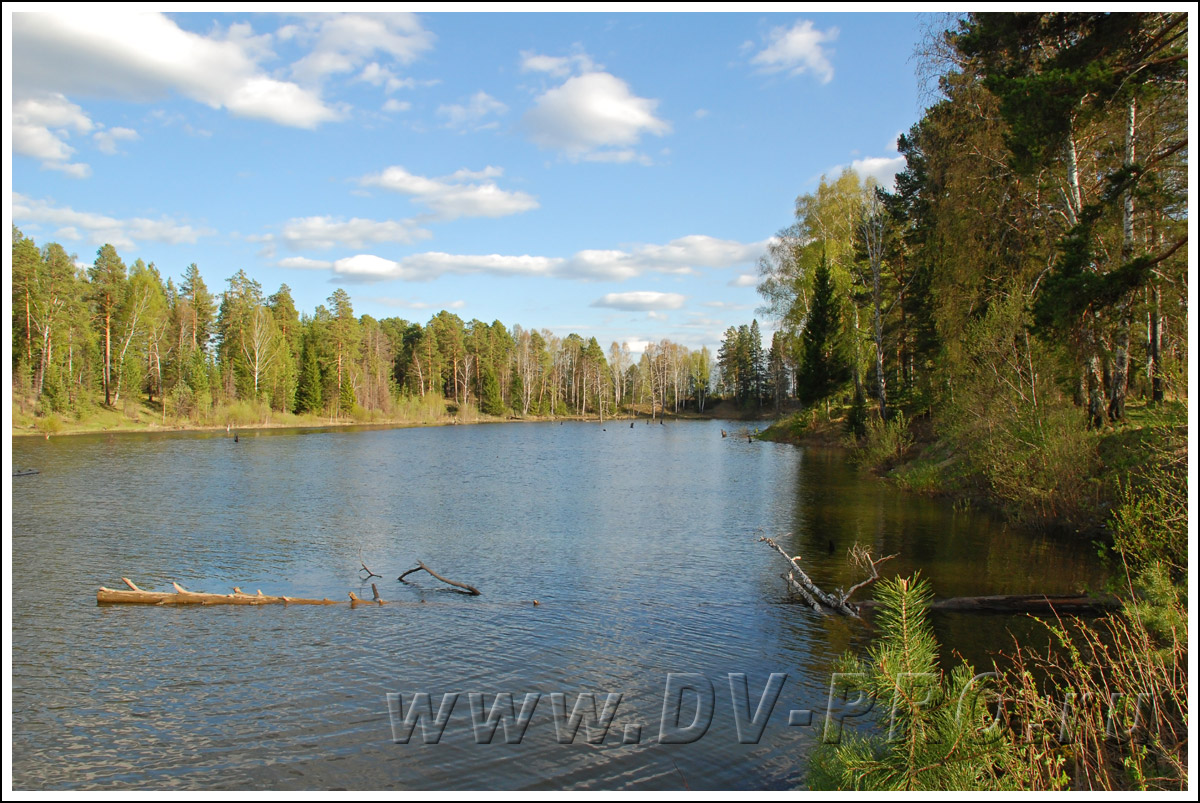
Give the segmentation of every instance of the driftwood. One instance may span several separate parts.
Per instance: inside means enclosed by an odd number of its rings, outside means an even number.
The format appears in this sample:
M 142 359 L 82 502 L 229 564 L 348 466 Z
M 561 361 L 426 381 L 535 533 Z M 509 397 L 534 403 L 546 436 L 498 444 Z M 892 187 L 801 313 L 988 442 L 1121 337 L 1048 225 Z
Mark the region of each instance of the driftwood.
M 360 569 L 360 573 L 364 571 L 367 573 L 364 579 L 368 579 L 371 577 L 378 577 L 382 579 L 382 575 L 376 574 L 365 565 L 365 562 L 360 561 L 362 568 Z
M 185 589 L 177 583 L 172 583 L 175 592 L 157 592 L 143 590 L 127 578 L 122 578 L 128 589 L 112 589 L 102 586 L 97 593 L 97 604 L 192 605 L 255 605 L 276 604 L 299 605 L 332 605 L 341 603 L 326 598 L 321 600 L 282 596 L 264 595 L 259 589 L 256 594 L 245 594 L 236 586 L 231 594 L 219 594 L 192 592 Z M 374 600 L 364 600 L 349 591 L 349 604 L 386 604 L 373 583 Z
M 933 610 L 988 613 L 1099 613 L 1121 607 L 1122 601 L 1115 596 L 1091 597 L 1083 595 L 1064 595 L 1024 594 L 957 597 L 933 600 L 930 606 Z M 782 576 L 788 584 L 789 590 L 801 598 L 810 607 L 819 612 L 833 612 L 856 617 L 878 606 L 877 600 L 867 600 L 852 604 L 848 601 L 855 592 L 879 579 L 878 565 L 897 556 L 891 555 L 874 560 L 867 549 L 857 544 L 851 550 L 850 555 L 854 563 L 870 572 L 868 577 L 843 593 L 839 588 L 837 594 L 829 594 L 817 587 L 799 566 L 800 556 L 790 556 L 772 539 L 763 537 L 759 539 L 776 549 L 790 564 L 791 570 Z
M 471 595 L 481 595 L 480 591 L 474 587 L 467 584 L 450 580 L 438 574 L 428 567 L 422 562 L 418 560 L 418 566 L 405 572 L 398 577 L 399 582 L 408 582 L 404 580 L 406 576 L 415 572 L 424 570 L 437 579 L 452 586 L 462 589 L 467 593 Z
M 931 609 L 949 611 L 989 613 L 1100 613 L 1105 611 L 1119 609 L 1123 603 L 1117 596 L 1093 597 L 1082 595 L 1070 595 L 1052 596 L 1037 594 L 1022 595 L 997 595 L 936 599 L 931 602 Z M 874 601 L 865 601 L 859 604 L 859 609 L 873 608 L 878 604 Z
M 851 587 L 848 591 L 831 594 L 820 589 L 799 566 L 801 555 L 790 556 L 772 539 L 764 536 L 759 539 L 775 549 L 786 559 L 791 567 L 787 574 L 782 575 L 791 591 L 795 593 L 817 612 L 834 612 L 853 617 L 859 617 L 859 606 L 850 604 L 849 599 L 856 591 L 878 579 L 878 565 L 897 556 L 891 555 L 873 560 L 869 551 L 857 545 L 851 552 L 854 562 L 870 572 L 867 578 Z

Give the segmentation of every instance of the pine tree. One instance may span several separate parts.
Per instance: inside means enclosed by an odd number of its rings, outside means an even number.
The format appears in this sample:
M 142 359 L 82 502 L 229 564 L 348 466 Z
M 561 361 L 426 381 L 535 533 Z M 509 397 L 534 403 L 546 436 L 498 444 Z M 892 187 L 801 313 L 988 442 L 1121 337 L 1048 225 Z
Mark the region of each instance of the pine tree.
M 320 369 L 317 357 L 317 350 L 312 336 L 306 336 L 303 341 L 300 376 L 296 393 L 295 410 L 297 414 L 308 413 L 317 413 L 321 410 L 322 402 L 322 382 Z
M 102 377 L 106 406 L 112 404 L 113 367 L 112 360 L 113 319 L 124 293 L 126 278 L 126 267 L 111 244 L 106 244 L 98 250 L 96 261 L 89 270 L 91 285 L 91 294 L 102 330 L 103 350 L 103 372 Z
M 798 395 L 803 403 L 810 405 L 828 397 L 850 377 L 850 362 L 845 352 L 840 310 L 827 261 L 823 257 L 814 274 L 813 300 L 801 336 L 801 363 L 797 377 Z
M 480 397 L 480 409 L 485 415 L 500 416 L 504 414 L 504 408 L 499 385 L 496 375 L 490 364 L 484 363 L 482 367 L 482 391 Z
M 846 692 L 863 691 L 873 699 L 882 734 L 871 736 L 826 732 L 812 758 L 808 784 L 813 789 L 870 790 L 974 790 L 1015 788 L 1020 781 L 1013 771 L 1018 755 L 1009 732 L 996 724 L 988 712 L 980 678 L 968 663 L 947 674 L 938 665 L 939 647 L 928 618 L 932 593 L 928 583 L 918 577 L 887 579 L 878 586 L 879 613 L 875 621 L 880 636 L 869 650 L 866 662 L 847 655 L 839 668 Z

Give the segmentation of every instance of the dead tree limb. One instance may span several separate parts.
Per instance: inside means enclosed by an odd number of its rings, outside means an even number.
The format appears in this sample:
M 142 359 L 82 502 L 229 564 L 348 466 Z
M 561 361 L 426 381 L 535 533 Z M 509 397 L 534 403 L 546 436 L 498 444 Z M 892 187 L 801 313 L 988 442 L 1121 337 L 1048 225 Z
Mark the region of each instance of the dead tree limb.
M 408 575 L 418 571 L 424 570 L 437 579 L 452 586 L 465 590 L 465 593 L 472 595 L 481 595 L 480 591 L 474 587 L 466 584 L 450 580 L 436 573 L 422 562 L 418 560 L 418 566 L 405 572 L 398 577 L 398 581 L 405 582 L 404 578 Z
M 759 539 L 775 549 L 788 561 L 791 570 L 785 577 L 791 589 L 795 591 L 815 610 L 823 612 L 827 609 L 844 615 L 856 617 L 859 615 L 856 608 L 848 604 L 849 593 L 838 596 L 822 591 L 799 566 L 800 556 L 791 556 L 771 538 L 764 536 Z
M 361 562 L 362 568 L 359 570 L 361 574 L 362 570 L 368 573 L 364 579 L 368 579 L 371 577 L 378 577 L 382 580 L 382 575 L 377 574 L 373 572 L 367 567 L 366 568 L 365 562 Z
M 870 576 L 853 586 L 842 595 L 843 602 L 847 601 L 857 590 L 878 580 L 879 576 L 877 567 L 881 564 L 896 557 L 898 553 L 872 560 L 870 550 L 857 543 L 850 549 L 850 556 L 855 565 L 870 570 Z
M 1114 596 L 1022 594 L 960 597 L 933 600 L 930 608 L 936 610 L 987 613 L 1058 613 L 1097 614 L 1122 607 L 1122 601 Z M 801 555 L 789 556 L 781 546 L 767 536 L 759 538 L 778 551 L 789 563 L 791 570 L 782 576 L 787 583 L 789 590 L 802 599 L 806 605 L 821 613 L 833 612 L 861 618 L 862 614 L 878 607 L 878 601 L 868 599 L 851 605 L 850 598 L 855 592 L 879 579 L 878 566 L 898 555 L 873 558 L 868 548 L 855 544 L 850 551 L 850 558 L 855 565 L 869 572 L 869 576 L 843 592 L 839 589 L 833 595 L 822 591 L 799 566 Z

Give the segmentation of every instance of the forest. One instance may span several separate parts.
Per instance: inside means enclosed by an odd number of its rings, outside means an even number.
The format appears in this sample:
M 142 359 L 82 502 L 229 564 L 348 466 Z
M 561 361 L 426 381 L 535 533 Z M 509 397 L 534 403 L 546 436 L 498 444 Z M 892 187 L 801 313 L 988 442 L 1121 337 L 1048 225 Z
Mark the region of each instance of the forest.
M 177 282 L 140 258 L 127 268 L 114 246 L 104 245 L 86 270 L 56 242 L 39 245 L 13 228 L 13 389 L 16 406 L 41 418 L 83 419 L 99 405 L 138 416 L 143 401 L 170 424 L 266 423 L 293 415 L 359 421 L 439 417 L 443 411 L 501 416 L 577 415 L 604 418 L 634 405 L 653 416 L 688 409 L 703 412 L 716 375 L 709 349 L 695 351 L 667 340 L 648 344 L 635 361 L 627 344 L 612 343 L 607 354 L 595 339 L 474 320 L 467 322 L 445 309 L 424 323 L 354 314 L 349 293 L 339 288 L 309 315 L 298 312 L 287 284 L 267 296 L 260 284 L 240 269 L 219 293 L 210 290 L 196 264 L 188 265 Z
M 1049 651 L 1022 645 L 996 665 L 990 706 L 970 698 L 972 669 L 943 670 L 927 615 L 934 590 L 918 578 L 892 578 L 880 588 L 880 631 L 867 657 L 848 656 L 843 670 L 860 674 L 855 686 L 892 711 L 891 738 L 867 737 L 816 751 L 808 780 L 813 787 L 871 789 L 1180 789 L 1188 786 L 1188 424 L 1188 16 L 1184 13 L 993 13 L 968 15 L 930 33 L 918 57 L 936 85 L 936 100 L 897 143 L 905 162 L 890 190 L 845 172 L 797 199 L 793 224 L 779 232 L 759 266 L 766 313 L 779 321 L 789 385 L 806 408 L 772 428 L 774 438 L 803 441 L 815 428 L 842 426 L 860 461 L 909 489 L 950 495 L 960 504 L 985 503 L 1108 557 L 1125 610 L 1094 622 L 1060 619 L 1043 622 Z M 1087 701 L 1074 711 L 1061 700 Z

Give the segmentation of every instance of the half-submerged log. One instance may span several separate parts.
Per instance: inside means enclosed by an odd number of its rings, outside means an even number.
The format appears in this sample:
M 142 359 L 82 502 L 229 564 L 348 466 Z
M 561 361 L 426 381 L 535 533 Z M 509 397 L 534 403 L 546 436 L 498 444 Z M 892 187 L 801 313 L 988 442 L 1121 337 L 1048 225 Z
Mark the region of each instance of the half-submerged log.
M 856 617 L 860 616 L 858 606 L 850 604 L 849 599 L 855 592 L 878 579 L 878 565 L 897 556 L 891 555 L 876 559 L 872 558 L 869 551 L 857 545 L 850 553 L 855 563 L 869 572 L 869 576 L 846 591 L 833 594 L 821 590 L 808 576 L 799 565 L 801 555 L 791 556 L 772 539 L 764 536 L 759 539 L 775 549 L 787 560 L 791 568 L 786 575 L 782 575 L 791 591 L 804 600 L 807 605 L 819 613 L 834 612 L 847 616 Z
M 334 600 L 264 595 L 260 589 L 254 594 L 248 594 L 235 587 L 232 594 L 220 594 L 193 592 L 184 588 L 177 583 L 172 583 L 175 592 L 159 592 L 143 590 L 127 578 L 121 577 L 128 589 L 112 589 L 102 586 L 97 593 L 97 604 L 189 605 L 259 605 L 274 604 L 297 605 L 331 605 L 340 603 Z M 375 599 L 370 601 L 360 599 L 350 591 L 350 603 L 385 604 L 372 583 Z
M 470 595 L 481 595 L 480 591 L 474 587 L 467 584 L 450 580 L 436 573 L 422 562 L 418 560 L 418 566 L 405 572 L 398 577 L 399 582 L 408 582 L 404 580 L 406 576 L 415 572 L 424 570 L 437 579 L 445 583 L 463 590 Z
M 988 613 L 1099 613 L 1119 609 L 1123 603 L 1116 595 L 1097 597 L 1082 595 L 1060 595 L 1025 594 L 1021 595 L 996 595 L 934 599 L 930 605 L 931 609 L 950 611 Z M 864 601 L 858 605 L 863 610 L 874 607 L 877 603 L 873 601 Z
M 956 597 L 933 600 L 930 607 L 935 610 L 986 613 L 1099 613 L 1120 608 L 1123 602 L 1114 595 L 1096 597 L 1076 595 L 1021 594 Z M 873 559 L 868 549 L 856 544 L 849 552 L 854 563 L 868 571 L 869 576 L 843 593 L 839 588 L 836 594 L 826 593 L 816 586 L 799 565 L 801 555 L 791 556 L 769 537 L 760 539 L 777 550 L 790 564 L 791 570 L 782 576 L 787 583 L 790 591 L 815 610 L 823 613 L 832 612 L 858 617 L 878 606 L 877 600 L 866 600 L 852 604 L 848 601 L 855 592 L 879 579 L 878 566 L 896 555 Z

